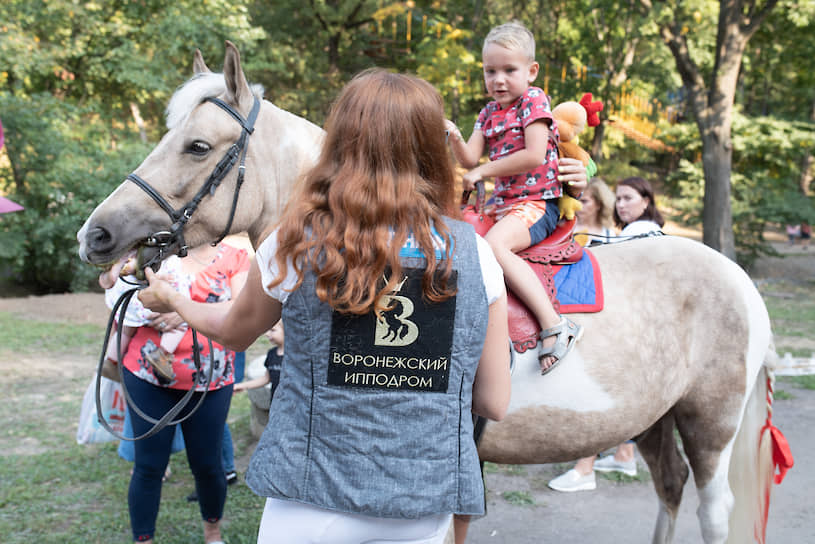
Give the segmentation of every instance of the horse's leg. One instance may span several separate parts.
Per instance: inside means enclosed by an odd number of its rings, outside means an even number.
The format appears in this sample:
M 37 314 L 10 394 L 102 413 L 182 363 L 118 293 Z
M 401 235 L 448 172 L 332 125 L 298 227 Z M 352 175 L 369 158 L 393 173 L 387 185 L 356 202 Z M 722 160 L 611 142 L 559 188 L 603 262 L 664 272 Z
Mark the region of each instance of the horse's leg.
M 703 539 L 706 544 L 720 544 L 726 541 L 728 533 L 728 522 L 734 503 L 734 498 L 728 479 L 729 465 L 733 447 L 732 440 L 736 428 L 725 428 L 701 424 L 698 417 L 685 415 L 679 405 L 676 409 L 677 427 L 683 442 L 683 449 L 693 470 L 700 503 L 697 511 Z M 721 406 L 708 406 L 705 408 L 720 414 L 721 419 L 726 419 L 727 407 L 724 402 Z
M 684 486 L 689 476 L 689 470 L 678 449 L 674 433 L 674 418 L 671 411 L 658 421 L 637 439 L 637 445 L 650 470 L 656 492 L 660 500 L 660 507 L 652 540 L 654 544 L 670 544 L 673 540 L 676 520 L 682 496 Z

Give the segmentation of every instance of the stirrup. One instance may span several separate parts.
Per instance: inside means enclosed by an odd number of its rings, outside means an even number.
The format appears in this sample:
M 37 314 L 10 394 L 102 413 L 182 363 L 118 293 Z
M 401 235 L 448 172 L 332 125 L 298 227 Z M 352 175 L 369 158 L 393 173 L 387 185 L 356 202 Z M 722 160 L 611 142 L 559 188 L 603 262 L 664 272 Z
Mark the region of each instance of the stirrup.
M 583 326 L 575 323 L 568 318 L 563 316 L 559 324 L 541 331 L 539 336 L 542 343 L 544 339 L 553 336 L 557 337 L 555 342 L 552 346 L 546 347 L 542 345 L 538 357 L 539 362 L 545 357 L 552 356 L 556 359 L 554 363 L 547 368 L 541 370 L 541 375 L 545 375 L 557 366 L 570 352 L 573 348 L 576 342 L 582 337 L 583 331 Z

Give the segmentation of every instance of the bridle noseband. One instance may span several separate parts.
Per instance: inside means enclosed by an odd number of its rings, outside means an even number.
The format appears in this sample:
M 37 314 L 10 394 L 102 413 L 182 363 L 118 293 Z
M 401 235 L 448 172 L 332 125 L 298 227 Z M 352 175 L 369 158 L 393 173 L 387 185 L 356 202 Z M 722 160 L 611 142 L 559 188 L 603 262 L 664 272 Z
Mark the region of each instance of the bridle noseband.
M 165 257 L 168 249 L 177 246 L 177 256 L 182 257 L 186 256 L 188 247 L 185 242 L 183 230 L 202 200 L 207 194 L 213 195 L 221 182 L 239 159 L 238 174 L 231 208 L 227 224 L 218 239 L 212 242 L 213 246 L 218 244 L 230 231 L 237 205 L 240 189 L 244 180 L 245 166 L 249 137 L 253 133 L 260 106 L 260 100 L 255 96 L 251 111 L 246 119 L 228 104 L 216 97 L 209 97 L 204 100 L 217 105 L 238 122 L 242 128 L 241 135 L 220 160 L 201 187 L 191 200 L 176 210 L 146 181 L 134 173 L 129 174 L 126 179 L 133 182 L 143 190 L 170 216 L 172 224 L 169 230 L 155 232 L 142 242 L 143 246 L 158 248 L 158 253 L 145 263 L 139 263 L 144 268 L 160 263 Z

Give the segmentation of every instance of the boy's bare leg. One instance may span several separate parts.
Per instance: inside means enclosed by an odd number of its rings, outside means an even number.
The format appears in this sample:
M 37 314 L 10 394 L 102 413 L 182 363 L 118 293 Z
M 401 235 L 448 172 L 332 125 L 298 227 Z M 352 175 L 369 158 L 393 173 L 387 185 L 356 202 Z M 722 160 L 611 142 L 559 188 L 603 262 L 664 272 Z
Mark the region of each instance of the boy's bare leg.
M 543 330 L 557 325 L 560 321 L 560 317 L 554 309 L 548 296 L 539 279 L 530 266 L 520 257 L 515 253 L 529 247 L 531 241 L 528 228 L 522 220 L 509 214 L 496 223 L 487 233 L 485 238 L 493 250 L 497 260 L 503 270 L 506 283 L 516 296 L 521 299 L 535 316 Z M 541 363 L 542 369 L 547 369 L 556 362 L 556 358 L 552 356 L 546 356 Z M 556 341 L 556 337 L 552 336 L 542 340 L 544 347 L 551 347 Z

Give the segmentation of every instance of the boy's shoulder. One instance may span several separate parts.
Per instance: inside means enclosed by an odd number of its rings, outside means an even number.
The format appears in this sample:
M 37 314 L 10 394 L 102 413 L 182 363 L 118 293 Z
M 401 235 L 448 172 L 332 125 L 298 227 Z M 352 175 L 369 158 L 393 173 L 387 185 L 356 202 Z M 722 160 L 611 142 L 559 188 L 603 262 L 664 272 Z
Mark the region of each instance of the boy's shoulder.
M 549 101 L 549 96 L 540 88 L 531 86 L 526 89 L 521 98 L 522 99 L 543 100 L 547 102 Z

